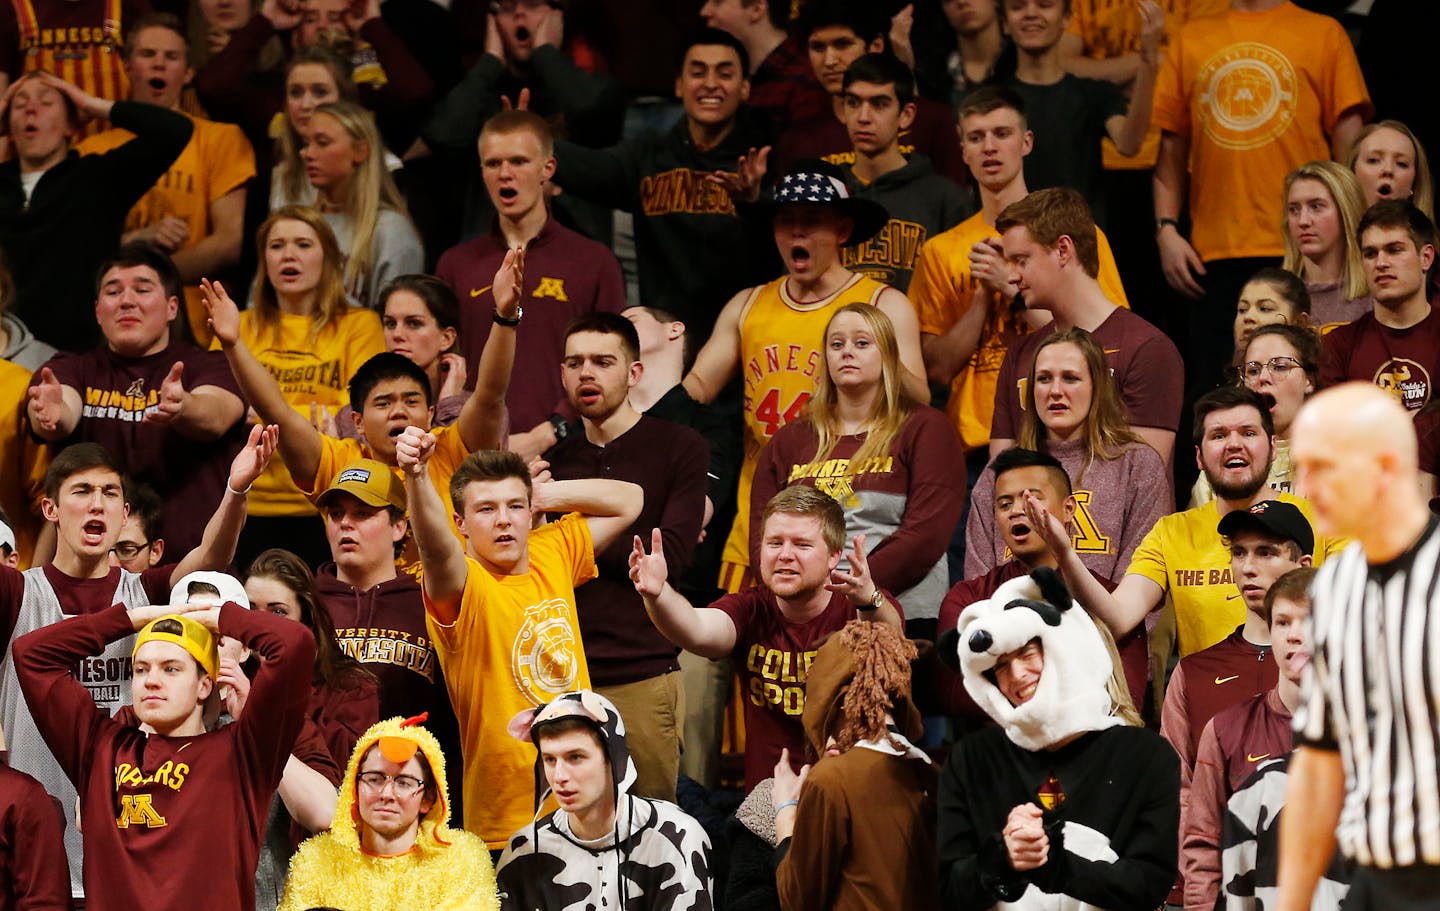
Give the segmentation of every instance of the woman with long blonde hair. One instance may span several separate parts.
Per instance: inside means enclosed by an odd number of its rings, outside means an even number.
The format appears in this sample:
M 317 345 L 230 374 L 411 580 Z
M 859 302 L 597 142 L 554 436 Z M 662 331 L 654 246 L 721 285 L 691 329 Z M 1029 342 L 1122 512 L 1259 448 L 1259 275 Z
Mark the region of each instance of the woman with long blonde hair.
M 346 101 L 319 105 L 311 118 L 307 140 L 301 154 L 308 180 L 318 193 L 317 201 L 345 254 L 344 279 L 347 290 L 359 304 L 379 309 L 379 290 L 395 276 L 423 271 L 424 261 L 421 240 L 407 213 L 405 205 L 385 165 L 384 147 L 372 114 L 358 105 Z
M 1400 120 L 1386 119 L 1365 126 L 1351 145 L 1347 165 L 1354 173 L 1360 185 L 1366 207 L 1382 199 L 1408 199 L 1434 222 L 1434 185 L 1425 149 L 1411 129 Z
M 348 381 L 363 362 L 386 349 L 380 318 L 375 312 L 349 305 L 341 272 L 342 253 L 325 218 L 312 207 L 285 207 L 273 213 L 258 229 L 259 263 L 251 307 L 240 314 L 240 339 L 277 378 L 288 403 L 312 420 L 323 408 L 334 414 L 347 400 Z M 237 562 L 242 565 L 267 547 L 281 547 L 299 554 L 312 566 L 329 560 L 323 525 L 314 507 L 296 486 L 282 460 L 276 459 L 254 484 L 249 496 L 249 519 L 241 537 Z
M 1024 390 L 1024 412 L 1017 442 L 1020 448 L 1046 452 L 1058 460 L 1070 478 L 1077 508 L 1071 529 L 1077 552 L 1089 570 L 1106 579 L 1121 578 L 1142 538 L 1173 502 L 1168 471 L 1161 456 L 1128 427 L 1122 401 L 1101 347 L 1086 330 L 1073 329 L 1048 336 L 1038 347 Z M 975 485 L 967 528 L 966 579 L 981 575 L 1006 562 L 1006 544 L 995 512 L 995 476 L 988 469 Z
M 809 484 L 833 496 L 845 511 L 848 537 L 864 533 L 868 566 L 877 585 L 897 596 L 905 610 L 908 631 L 917 638 L 932 638 L 940 602 L 948 586 L 945 553 L 963 505 L 965 477 L 959 437 L 943 413 L 910 397 L 904 390 L 894 327 L 886 313 L 868 304 L 855 303 L 837 309 L 827 324 L 824 337 L 825 360 L 816 393 L 809 403 L 807 417 L 779 429 L 761 454 L 752 487 L 752 566 L 757 566 L 762 511 L 774 493 L 793 483 Z
M 1290 173 L 1286 178 L 1283 196 L 1284 214 L 1281 225 L 1285 246 L 1283 268 L 1304 280 L 1311 302 L 1311 320 L 1324 332 L 1355 319 L 1371 310 L 1373 303 L 1369 295 L 1362 259 L 1355 233 L 1365 206 L 1360 186 L 1351 170 L 1331 161 L 1310 161 Z
M 314 205 L 318 194 L 308 181 L 301 151 L 309 140 L 311 121 L 316 110 L 322 105 L 341 101 L 359 103 L 358 89 L 352 80 L 350 63 L 325 47 L 313 46 L 295 54 L 285 66 L 284 103 L 280 116 L 275 118 L 270 131 L 275 143 L 275 164 L 272 171 L 269 201 L 272 211 L 288 205 Z

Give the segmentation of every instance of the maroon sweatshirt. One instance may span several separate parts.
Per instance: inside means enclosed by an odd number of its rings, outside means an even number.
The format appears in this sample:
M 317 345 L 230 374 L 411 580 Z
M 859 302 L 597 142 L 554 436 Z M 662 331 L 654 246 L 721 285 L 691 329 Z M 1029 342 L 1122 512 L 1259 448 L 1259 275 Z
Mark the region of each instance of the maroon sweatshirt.
M 68 865 L 63 840 L 64 816 L 58 804 L 34 778 L 0 763 L 0 911 L 68 911 L 71 899 Z
M 69 673 L 78 661 L 135 632 L 124 606 L 45 627 L 15 640 L 13 652 L 18 681 L 29 704 L 47 707 L 34 718 L 48 746 L 79 792 L 85 854 L 97 862 L 85 864 L 84 879 L 89 911 L 158 911 L 203 906 L 209 911 L 251 911 L 254 907 L 254 873 L 270 803 L 304 720 L 315 651 L 313 636 L 303 624 L 226 603 L 220 610 L 219 632 L 244 643 L 262 657 L 242 719 L 217 731 L 183 738 L 149 734 L 97 712 L 89 692 Z

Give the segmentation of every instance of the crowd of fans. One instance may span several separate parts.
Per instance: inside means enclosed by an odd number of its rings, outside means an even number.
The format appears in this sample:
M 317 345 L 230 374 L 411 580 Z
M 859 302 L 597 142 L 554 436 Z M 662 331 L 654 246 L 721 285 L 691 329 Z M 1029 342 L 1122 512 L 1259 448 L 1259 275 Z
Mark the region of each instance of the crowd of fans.
M 706 0 L 701 4 L 575 0 L 12 0 L 0 16 L 0 627 L 0 909 L 607 909 L 821 909 L 1041 907 L 1272 908 L 1291 717 L 1307 699 L 1312 569 L 1348 546 L 1298 479 L 1289 440 L 1307 397 L 1350 380 L 1374 385 L 1405 408 L 1422 505 L 1440 476 L 1440 314 L 1435 313 L 1434 112 L 1408 98 L 1422 79 L 1386 0 L 1353 10 L 1293 0 Z M 1354 857 L 1336 855 L 1312 907 L 1339 908 Z

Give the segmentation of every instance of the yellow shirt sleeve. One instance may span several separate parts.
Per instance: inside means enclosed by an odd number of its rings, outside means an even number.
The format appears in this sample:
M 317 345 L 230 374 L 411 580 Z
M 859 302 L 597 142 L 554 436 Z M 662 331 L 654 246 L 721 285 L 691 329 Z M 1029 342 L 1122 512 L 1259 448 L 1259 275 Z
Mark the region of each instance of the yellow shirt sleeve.
M 1168 564 L 1166 559 L 1167 543 L 1167 530 L 1173 515 L 1160 519 L 1144 537 L 1134 553 L 1130 564 L 1126 571 L 1126 575 L 1132 574 L 1141 576 L 1154 582 L 1164 590 L 1168 590 Z
M 327 490 L 334 478 L 345 465 L 368 455 L 358 441 L 350 438 L 340 439 L 322 434 L 322 450 L 313 485 L 310 489 L 299 488 L 313 504 L 325 490 Z
M 204 131 L 205 146 L 202 152 L 202 160 L 208 169 L 209 183 L 209 200 L 210 204 L 241 187 L 258 175 L 253 148 L 241 129 L 233 124 L 210 122 Z M 201 135 L 198 131 L 200 121 L 197 121 L 197 136 Z

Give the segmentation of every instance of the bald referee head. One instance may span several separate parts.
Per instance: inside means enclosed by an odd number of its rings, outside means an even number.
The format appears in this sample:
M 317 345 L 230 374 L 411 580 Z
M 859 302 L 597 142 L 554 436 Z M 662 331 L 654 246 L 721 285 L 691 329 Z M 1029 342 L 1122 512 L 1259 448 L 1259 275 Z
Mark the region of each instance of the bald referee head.
M 1320 534 L 1352 537 L 1361 542 L 1371 563 L 1392 560 L 1417 540 L 1427 524 L 1428 511 L 1420 493 L 1416 437 L 1412 419 L 1393 393 L 1366 383 L 1350 382 L 1325 390 L 1305 402 L 1291 429 L 1291 449 L 1300 493 L 1313 503 Z

